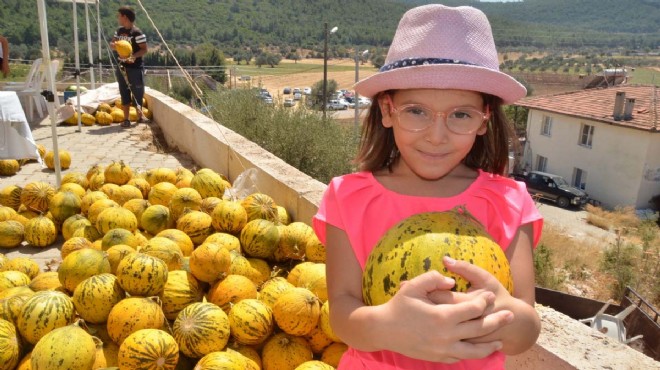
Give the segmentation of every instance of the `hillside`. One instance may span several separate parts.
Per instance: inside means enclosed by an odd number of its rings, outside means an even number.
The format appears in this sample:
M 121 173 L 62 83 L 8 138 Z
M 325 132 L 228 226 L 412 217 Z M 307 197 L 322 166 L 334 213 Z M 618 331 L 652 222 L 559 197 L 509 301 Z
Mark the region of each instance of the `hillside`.
M 141 0 L 142 3 L 167 42 L 174 45 L 196 45 L 206 42 L 213 43 L 230 56 L 242 49 L 261 49 L 269 47 L 282 55 L 299 48 L 320 51 L 323 46 L 324 22 L 339 30 L 329 38 L 329 47 L 333 50 L 339 47 L 387 47 L 402 13 L 414 5 L 432 2 L 424 0 L 363 0 L 359 1 L 337 0 Z M 496 41 L 500 47 L 625 48 L 631 50 L 656 50 L 660 45 L 660 0 L 530 0 L 508 3 L 483 3 L 471 0 L 444 0 L 447 5 L 469 4 L 480 8 L 488 14 L 493 25 Z M 32 59 L 39 53 L 40 35 L 35 1 L 15 0 L 4 0 L 0 12 L 0 33 L 8 37 L 12 46 L 12 58 Z M 50 45 L 70 56 L 73 49 L 71 4 L 48 0 L 47 7 Z M 144 30 L 151 42 L 159 42 L 160 38 L 136 1 L 103 0 L 101 4 L 101 15 L 105 36 L 110 38 L 116 26 L 115 14 L 119 5 L 130 4 L 138 10 L 138 26 Z M 78 19 L 81 44 L 85 42 L 84 4 L 78 4 Z M 96 29 L 96 7 L 91 5 L 92 29 Z

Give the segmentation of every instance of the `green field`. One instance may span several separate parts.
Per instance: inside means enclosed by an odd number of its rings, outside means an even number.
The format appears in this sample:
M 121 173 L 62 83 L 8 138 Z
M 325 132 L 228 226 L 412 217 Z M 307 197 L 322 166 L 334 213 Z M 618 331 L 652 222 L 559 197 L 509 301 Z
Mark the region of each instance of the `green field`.
M 227 63 L 227 69 L 236 67 L 237 75 L 249 75 L 253 76 L 270 75 L 287 75 L 299 73 L 316 72 L 323 72 L 323 64 L 317 63 L 306 63 L 303 61 L 296 63 L 281 63 L 273 68 L 266 66 L 259 67 L 253 64 L 247 65 L 244 64 L 238 65 L 231 63 Z M 328 60 L 328 72 L 354 71 L 354 66 L 345 64 L 341 65 L 335 65 L 333 60 Z M 367 66 L 362 66 L 359 68 L 364 68 Z
M 630 81 L 635 84 L 651 85 L 660 86 L 660 71 L 656 69 L 641 67 L 643 68 L 636 68 L 634 72 L 631 73 L 633 77 Z

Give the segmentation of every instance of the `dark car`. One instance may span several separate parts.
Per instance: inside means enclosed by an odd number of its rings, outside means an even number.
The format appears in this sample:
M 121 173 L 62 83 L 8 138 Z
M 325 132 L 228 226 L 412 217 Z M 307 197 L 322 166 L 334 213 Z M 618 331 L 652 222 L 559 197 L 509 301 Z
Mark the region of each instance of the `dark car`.
M 530 171 L 527 175 L 521 174 L 513 174 L 512 177 L 517 180 L 525 182 L 528 192 L 532 195 L 537 197 L 555 202 L 559 207 L 566 208 L 570 206 L 583 206 L 589 201 L 588 194 L 582 190 L 570 185 L 564 178 L 558 175 L 537 171 Z

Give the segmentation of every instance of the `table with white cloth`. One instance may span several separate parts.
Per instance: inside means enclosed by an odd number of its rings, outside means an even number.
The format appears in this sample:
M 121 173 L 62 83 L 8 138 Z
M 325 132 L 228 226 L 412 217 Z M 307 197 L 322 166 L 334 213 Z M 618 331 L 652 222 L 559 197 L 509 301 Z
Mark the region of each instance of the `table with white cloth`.
M 16 92 L 10 91 L 0 91 L 0 159 L 37 159 L 40 163 L 41 160 L 26 117 Z

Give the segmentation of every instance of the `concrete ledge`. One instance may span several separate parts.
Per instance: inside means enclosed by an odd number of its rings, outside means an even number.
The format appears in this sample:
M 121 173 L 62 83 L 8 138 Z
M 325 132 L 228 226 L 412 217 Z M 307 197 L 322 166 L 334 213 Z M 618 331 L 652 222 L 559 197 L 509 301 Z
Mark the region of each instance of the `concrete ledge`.
M 147 99 L 155 120 L 163 131 L 168 144 L 189 155 L 201 166 L 210 168 L 225 175 L 234 183 L 237 176 L 247 169 L 254 168 L 257 172 L 256 189 L 272 196 L 277 204 L 285 207 L 295 220 L 310 223 L 311 217 L 315 214 L 326 186 L 303 173 L 243 137 L 181 103 L 159 92 L 151 90 Z M 629 347 L 621 344 L 565 315 L 545 306 L 537 305 L 537 310 L 542 320 L 542 331 L 536 345 L 525 353 L 507 358 L 507 370 L 528 370 L 615 369 L 619 370 L 660 369 L 660 363 Z

